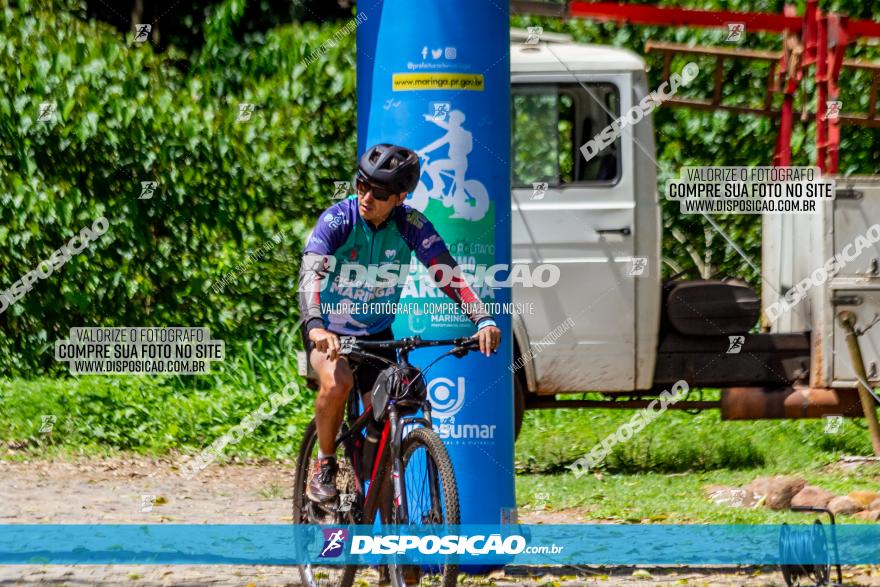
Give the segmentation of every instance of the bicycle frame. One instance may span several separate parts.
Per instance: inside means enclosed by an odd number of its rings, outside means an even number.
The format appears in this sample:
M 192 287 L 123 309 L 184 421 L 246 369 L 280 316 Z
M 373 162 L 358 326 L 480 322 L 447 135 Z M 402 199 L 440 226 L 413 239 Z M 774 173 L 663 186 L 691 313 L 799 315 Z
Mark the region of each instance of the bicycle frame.
M 409 426 L 420 425 L 429 429 L 433 428 L 431 417 L 431 404 L 426 398 L 421 405 L 422 416 L 409 416 L 401 418 L 395 400 L 390 399 L 386 411 L 386 417 L 374 459 L 362 510 L 363 518 L 362 522 L 368 524 L 373 522 L 377 510 L 381 505 L 379 501 L 387 477 L 381 473 L 388 469 L 390 458 L 390 474 L 392 495 L 393 523 L 402 524 L 408 522 L 407 498 L 400 480 L 403 468 L 401 450 L 404 430 Z M 358 405 L 361 399 L 355 384 L 349 397 L 348 408 L 350 420 L 355 418 L 348 430 L 339 435 L 335 443 L 336 448 L 343 447 L 344 453 L 352 465 L 358 490 L 363 492 L 363 483 L 368 480 L 359 478 L 359 461 L 362 456 L 358 450 L 363 438 L 362 433 L 373 418 L 373 407 L 369 404 L 363 412 L 358 413 Z M 412 367 L 408 360 L 409 352 L 415 349 L 406 346 L 398 347 L 399 359 L 396 364 L 404 368 Z M 368 358 L 391 362 L 381 357 L 358 350 L 347 353 L 349 357 L 361 360 Z M 430 486 L 432 502 L 439 497 L 440 487 Z M 428 461 L 428 467 L 434 467 L 434 462 Z M 445 341 L 432 341 L 438 344 Z
M 396 406 L 390 405 L 374 459 L 369 479 L 361 479 L 356 466 L 362 455 L 357 449 L 360 436 L 372 417 L 372 408 L 368 407 L 348 430 L 339 436 L 336 441 L 336 447 L 343 446 L 347 458 L 351 462 L 358 488 L 363 491 L 363 483 L 369 480 L 369 487 L 366 493 L 363 507 L 364 523 L 372 523 L 379 504 L 379 499 L 386 476 L 382 475 L 391 461 L 390 473 L 392 484 L 393 504 L 395 508 L 395 523 L 405 523 L 408 519 L 406 499 L 400 480 L 402 465 L 400 450 L 404 430 L 410 425 L 420 425 L 427 428 L 432 428 L 430 417 L 430 404 L 426 401 L 423 407 L 424 417 L 406 417 L 401 419 Z M 436 497 L 439 488 L 431 487 L 432 497 Z M 433 462 L 429 462 L 429 466 L 433 466 Z

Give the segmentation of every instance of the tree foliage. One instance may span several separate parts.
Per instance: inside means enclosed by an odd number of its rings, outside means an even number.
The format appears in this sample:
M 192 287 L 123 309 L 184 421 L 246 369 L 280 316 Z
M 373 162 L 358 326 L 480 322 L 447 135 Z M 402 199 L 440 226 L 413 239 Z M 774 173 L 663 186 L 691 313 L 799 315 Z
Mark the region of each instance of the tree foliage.
M 303 60 L 334 35 L 341 22 L 286 24 L 286 14 L 267 15 L 269 30 L 247 24 L 255 7 L 281 4 L 235 0 L 191 5 L 194 32 L 200 37 L 191 45 L 135 43 L 124 26 L 92 20 L 86 4 L 69 0 L 54 3 L 21 1 L 0 9 L 0 262 L 0 290 L 7 289 L 95 219 L 104 215 L 111 226 L 106 234 L 0 314 L 0 363 L 4 374 L 25 374 L 55 365 L 51 346 L 74 326 L 206 325 L 218 339 L 247 340 L 296 321 L 295 278 L 302 230 L 330 201 L 334 181 L 350 177 L 356 152 L 354 34 L 325 45 L 326 52 L 308 67 Z M 777 120 L 661 107 L 655 114 L 660 185 L 683 165 L 755 165 L 771 163 Z M 758 286 L 758 275 L 702 216 L 684 216 L 664 202 L 664 254 L 673 269 L 741 276 Z M 578 41 L 609 44 L 643 53 L 647 40 L 722 45 L 725 31 L 629 26 L 574 20 L 513 16 L 513 26 L 542 25 L 546 31 L 566 32 Z M 848 173 L 876 173 L 880 167 L 877 131 L 844 127 L 840 168 Z M 725 73 L 728 103 L 760 101 L 767 72 L 734 64 Z M 726 233 L 755 261 L 760 262 L 760 216 L 715 216 Z M 692 0 L 692 7 L 781 12 L 782 1 Z M 808 164 L 814 159 L 811 124 L 799 122 L 794 131 L 795 164 Z M 844 81 L 842 101 L 867 109 L 866 80 L 857 76 Z M 869 4 L 840 0 L 828 6 L 856 17 L 871 17 Z M 779 49 L 779 36 L 747 33 L 747 48 Z M 269 254 L 249 263 L 250 255 L 280 233 L 286 236 Z M 58 108 L 50 121 L 38 121 L 41 104 L 53 101 Z M 661 63 L 650 53 L 650 84 L 660 84 Z M 875 59 L 877 48 L 859 45 L 848 56 Z M 152 199 L 139 199 L 143 181 L 158 182 Z M 220 292 L 211 287 L 232 271 L 237 278 Z M 710 74 L 696 80 L 694 92 L 707 92 Z M 315 4 L 295 2 L 294 11 Z M 814 102 L 808 83 L 803 94 Z
M 295 319 L 295 264 L 300 247 L 294 228 L 298 219 L 311 218 L 328 204 L 335 180 L 349 176 L 355 153 L 354 38 L 329 46 L 321 62 L 306 68 L 301 60 L 334 33 L 332 25 L 288 25 L 237 42 L 229 31 L 243 15 L 244 2 L 230 0 L 219 5 L 206 22 L 204 48 L 189 57 L 172 50 L 160 54 L 103 23 L 83 21 L 72 12 L 22 3 L 0 11 L 0 170 L 0 289 L 8 288 L 99 216 L 107 217 L 110 227 L 106 234 L 0 314 L 0 362 L 8 375 L 54 364 L 52 344 L 73 326 L 206 325 L 221 339 L 245 339 Z M 243 272 L 232 286 L 216 294 L 210 285 L 246 261 L 248 255 L 281 231 L 290 236 L 268 256 Z M 50 122 L 37 120 L 43 102 L 55 102 L 57 109 Z M 142 181 L 158 182 L 152 199 L 139 199 Z M 253 104 L 249 120 L 239 122 L 240 104 Z

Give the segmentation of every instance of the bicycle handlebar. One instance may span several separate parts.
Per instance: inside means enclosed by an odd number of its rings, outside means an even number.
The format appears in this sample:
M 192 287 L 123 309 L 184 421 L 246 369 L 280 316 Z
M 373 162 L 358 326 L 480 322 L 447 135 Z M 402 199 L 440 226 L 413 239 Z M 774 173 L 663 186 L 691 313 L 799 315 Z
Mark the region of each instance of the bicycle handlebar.
M 420 348 L 443 346 L 452 346 L 466 349 L 479 346 L 479 339 L 468 337 L 462 337 L 454 339 L 434 340 L 422 340 L 419 336 L 407 337 L 398 340 L 378 341 L 370 341 L 358 340 L 354 337 L 346 337 L 339 337 L 342 348 L 350 348 L 354 350 L 385 349 L 414 350 Z

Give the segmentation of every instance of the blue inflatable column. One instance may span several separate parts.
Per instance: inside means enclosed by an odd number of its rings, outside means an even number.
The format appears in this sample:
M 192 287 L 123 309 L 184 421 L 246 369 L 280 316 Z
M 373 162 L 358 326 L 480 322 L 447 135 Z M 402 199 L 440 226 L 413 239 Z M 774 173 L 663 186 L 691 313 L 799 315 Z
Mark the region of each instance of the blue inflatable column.
M 468 271 L 479 272 L 475 267 L 511 263 L 509 18 L 507 2 L 483 0 L 359 0 L 357 33 L 358 155 L 373 144 L 389 142 L 411 148 L 421 156 L 422 172 L 420 183 L 405 203 L 423 212 L 437 228 L 457 262 Z M 495 305 L 493 314 L 504 335 L 498 353 L 490 358 L 472 353 L 463 359 L 446 358 L 433 367 L 426 376 L 435 424 L 450 453 L 457 477 L 463 524 L 495 524 L 510 522 L 515 508 L 513 454 L 512 332 L 509 310 L 510 288 L 493 288 L 484 284 L 474 288 L 484 303 Z M 399 313 L 393 327 L 396 337 L 418 334 L 427 340 L 472 335 L 475 328 L 460 311 L 426 311 Z M 402 304 L 448 302 L 440 290 L 430 285 L 423 267 L 405 289 Z M 423 367 L 442 351 L 422 351 L 413 355 L 413 363 Z

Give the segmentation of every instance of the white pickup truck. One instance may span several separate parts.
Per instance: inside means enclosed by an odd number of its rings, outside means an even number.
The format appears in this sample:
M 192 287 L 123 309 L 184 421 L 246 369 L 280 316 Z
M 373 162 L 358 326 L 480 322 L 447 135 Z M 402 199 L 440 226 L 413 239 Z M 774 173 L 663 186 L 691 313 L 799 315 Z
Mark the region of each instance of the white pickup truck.
M 625 126 L 616 142 L 587 162 L 579 148 L 650 92 L 644 59 L 627 50 L 543 38 L 539 45 L 525 45 L 512 34 L 511 73 L 513 100 L 512 254 L 514 263 L 554 263 L 562 271 L 556 288 L 513 288 L 514 302 L 533 303 L 534 313 L 514 316 L 518 432 L 524 408 L 589 407 L 614 403 L 614 407 L 640 407 L 646 399 L 682 378 L 695 387 L 723 388 L 721 402 L 682 402 L 675 407 L 693 408 L 720 407 L 724 418 L 809 417 L 833 414 L 860 416 L 853 365 L 836 314 L 845 308 L 855 312 L 858 327 L 866 327 L 880 308 L 880 248 L 874 244 L 819 286 L 808 289 L 807 298 L 770 325 L 762 311 L 880 219 L 880 180 L 837 178 L 837 199 L 822 203 L 816 214 L 763 216 L 762 300 L 742 281 L 661 282 L 661 226 L 652 120 L 647 116 L 634 126 Z M 880 382 L 880 331 L 877 327 L 860 338 L 869 381 Z M 555 400 L 556 393 L 603 392 L 610 401 Z M 728 352 L 731 335 L 746 335 L 738 352 Z

